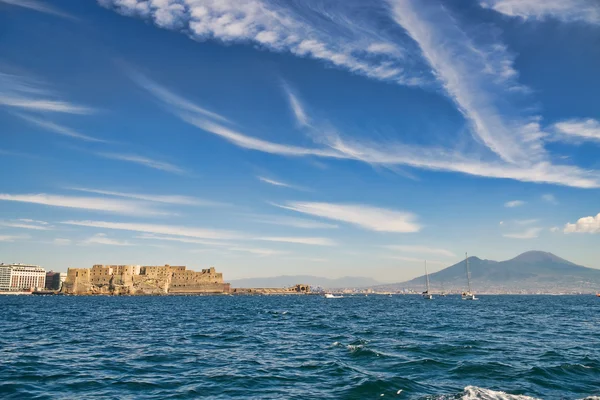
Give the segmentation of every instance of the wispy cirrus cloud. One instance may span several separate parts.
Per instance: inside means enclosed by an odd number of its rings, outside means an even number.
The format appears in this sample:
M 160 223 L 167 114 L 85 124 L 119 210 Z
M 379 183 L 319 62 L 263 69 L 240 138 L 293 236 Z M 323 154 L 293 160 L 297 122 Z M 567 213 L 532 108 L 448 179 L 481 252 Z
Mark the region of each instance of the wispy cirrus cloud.
M 543 194 L 541 197 L 543 201 L 555 205 L 559 204 L 559 203 L 556 197 L 552 194 Z
M 29 9 L 43 13 L 54 15 L 62 18 L 71 19 L 75 19 L 77 18 L 56 8 L 44 2 L 35 0 L 0 0 L 0 4 L 1 3 L 17 6 Z
M 377 143 L 363 139 L 342 138 L 338 133 L 330 131 L 320 131 L 315 128 L 311 131 L 311 136 L 319 146 L 314 148 L 276 143 L 251 136 L 211 120 L 201 113 L 190 113 L 183 110 L 173 109 L 173 113 L 186 122 L 199 128 L 208 133 L 217 135 L 239 147 L 262 152 L 292 157 L 304 157 L 311 156 L 328 158 L 356 160 L 374 165 L 402 165 L 429 170 L 455 172 L 484 177 L 510 179 L 527 182 L 549 183 L 575 187 L 588 188 L 600 187 L 600 172 L 584 170 L 572 165 L 555 165 L 547 161 L 541 161 L 535 164 L 519 165 L 498 161 L 486 161 L 481 154 L 469 155 L 450 149 L 409 145 L 401 143 Z
M 173 164 L 134 154 L 130 154 L 110 153 L 100 152 L 102 153 L 96 153 L 97 155 L 105 158 L 128 162 L 144 166 L 145 167 L 181 175 L 187 174 L 187 171 Z
M 491 150 L 505 161 L 511 163 L 529 163 L 533 160 L 541 161 L 544 153 L 541 140 L 543 136 L 534 120 L 529 116 L 521 117 L 516 111 L 502 105 L 511 92 L 522 87 L 517 80 L 518 73 L 513 66 L 513 58 L 501 43 L 480 44 L 465 32 L 448 10 L 440 4 L 433 4 L 412 0 L 389 0 L 393 18 L 418 44 L 424 57 L 433 69 L 448 96 L 471 124 L 473 134 Z
M 15 242 L 15 241 L 28 239 L 31 237 L 27 235 L 0 235 L 0 242 Z
M 199 228 L 173 225 L 121 222 L 100 221 L 86 220 L 69 220 L 60 223 L 69 225 L 91 227 L 95 228 L 121 230 L 146 233 L 164 235 L 179 236 L 204 239 L 208 239 L 227 240 L 244 238 L 239 232 L 220 230 Z
M 199 115 L 223 122 L 230 122 L 226 117 L 199 106 L 188 100 L 174 93 L 163 86 L 149 79 L 142 74 L 127 67 L 126 70 L 130 78 L 142 88 L 146 90 L 165 104 L 176 110 L 187 112 L 193 114 Z
M 122 246 L 132 246 L 132 244 L 128 242 L 110 238 L 104 233 L 98 233 L 82 241 L 80 244 L 85 245 L 99 244 L 103 245 Z
M 28 219 L 18 219 L 16 220 L 0 221 L 0 226 L 7 227 L 23 229 L 37 230 L 46 231 L 54 229 L 52 225 L 48 224 L 47 222 Z
M 328 219 L 340 221 L 359 226 L 368 230 L 384 232 L 416 232 L 420 231 L 421 227 L 416 221 L 416 216 L 409 212 L 392 210 L 359 204 L 343 204 L 312 202 L 289 202 L 283 205 L 276 205 L 282 208 Z
M 449 257 L 455 257 L 455 254 L 445 249 L 426 246 L 420 245 L 385 245 L 381 247 L 383 247 L 392 250 L 401 252 L 421 254 L 431 254 L 444 256 Z
M 555 135 L 553 139 L 563 141 L 578 143 L 586 141 L 600 141 L 600 121 L 593 119 L 572 119 L 555 123 L 552 127 L 556 135 Z
M 279 225 L 303 229 L 337 229 L 338 225 L 313 220 L 289 217 L 281 216 L 258 215 L 256 216 L 252 216 L 251 220 L 256 222 L 268 224 Z
M 69 189 L 84 192 L 119 197 L 162 203 L 179 205 L 202 206 L 223 206 L 227 204 L 197 198 L 188 196 L 176 195 L 162 195 L 148 194 L 134 193 L 115 191 L 86 188 L 73 187 Z
M 54 195 L 42 193 L 36 194 L 0 194 L 0 201 L 7 201 L 27 203 L 58 207 L 113 213 L 136 216 L 150 216 L 169 215 L 169 213 L 156 209 L 146 203 L 136 201 L 117 199 L 111 199 L 95 197 L 85 197 L 58 195 Z
M 279 242 L 290 243 L 297 244 L 312 245 L 323 246 L 333 246 L 337 245 L 336 241 L 329 238 L 317 237 L 260 237 L 256 240 Z
M 258 176 L 257 179 L 263 182 L 267 183 L 271 185 L 283 187 L 292 188 L 293 186 L 289 184 L 273 179 L 265 178 L 267 177 Z
M 46 84 L 36 79 L 19 74 L 0 71 L 0 106 L 2 106 L 23 111 L 36 112 L 48 112 L 74 114 L 91 114 L 95 112 L 93 108 L 68 102 L 61 99 L 54 93 L 48 89 Z
M 262 176 L 257 176 L 257 179 L 260 181 L 274 186 L 283 187 L 296 190 L 302 191 L 306 191 L 308 190 L 304 188 L 299 186 L 290 184 L 283 182 L 280 180 L 269 178 Z
M 286 94 L 292 111 L 297 122 L 301 126 L 310 126 L 310 120 L 304 108 L 295 92 L 290 88 L 289 84 L 285 83 L 284 82 L 283 87 Z
M 531 239 L 536 238 L 540 235 L 539 234 L 543 229 L 544 228 L 534 227 L 535 228 L 530 228 L 520 232 L 506 233 L 501 236 L 503 236 L 507 238 L 520 239 Z
M 522 206 L 526 204 L 526 202 L 521 200 L 513 200 L 505 203 L 504 202 L 504 207 L 509 208 L 513 208 Z
M 583 22 L 591 24 L 600 24 L 600 4 L 595 0 L 482 0 L 480 3 L 482 7 L 491 9 L 508 16 L 515 17 L 519 17 L 526 20 L 530 19 L 535 20 L 556 19 L 564 22 Z
M 191 244 L 198 244 L 208 246 L 225 246 L 231 243 L 220 241 L 201 239 L 189 237 L 167 236 L 163 236 L 152 234 L 143 234 L 135 237 L 139 239 L 149 240 L 178 242 L 182 243 Z
M 107 142 L 104 140 L 100 139 L 89 136 L 78 132 L 68 127 L 55 123 L 51 121 L 38 118 L 27 115 L 20 113 L 13 113 L 16 115 L 26 121 L 32 124 L 57 134 L 91 142 Z
M 316 7 L 308 3 L 267 2 L 259 0 L 250 0 L 242 2 L 235 0 L 183 0 L 177 3 L 140 0 L 99 0 L 100 4 L 128 16 L 135 16 L 152 21 L 160 27 L 180 31 L 199 41 L 214 39 L 227 43 L 236 42 L 254 43 L 264 49 L 276 52 L 288 52 L 300 57 L 312 58 L 349 71 L 376 79 L 394 81 L 402 84 L 413 85 L 423 83 L 423 73 L 407 71 L 398 61 L 404 53 L 403 45 L 412 46 L 406 38 L 390 37 L 368 18 L 356 18 L 370 11 L 374 16 L 385 11 L 381 5 L 373 4 L 370 10 L 358 3 L 344 2 L 340 4 L 332 3 L 326 8 Z
M 586 233 L 595 234 L 600 233 L 600 213 L 595 216 L 589 216 L 578 219 L 575 223 L 568 223 L 564 226 L 563 233 Z

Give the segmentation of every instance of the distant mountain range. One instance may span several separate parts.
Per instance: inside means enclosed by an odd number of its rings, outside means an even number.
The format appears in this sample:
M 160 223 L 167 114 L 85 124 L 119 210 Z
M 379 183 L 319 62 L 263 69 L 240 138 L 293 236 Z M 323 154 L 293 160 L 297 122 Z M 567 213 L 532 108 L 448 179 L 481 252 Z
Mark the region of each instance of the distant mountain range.
M 538 251 L 528 251 L 510 260 L 502 261 L 485 260 L 477 257 L 468 257 L 472 287 L 475 292 L 507 292 L 511 293 L 526 292 L 530 293 L 593 292 L 600 291 L 600 270 L 580 266 L 559 257 L 551 253 Z M 435 273 L 429 275 L 432 291 L 442 291 L 442 285 L 445 291 L 463 291 L 467 285 L 465 260 Z M 376 289 L 393 291 L 405 289 L 420 291 L 424 290 L 425 282 L 425 275 L 409 281 L 375 286 Z
M 351 276 L 332 279 L 315 276 L 303 275 L 294 275 L 292 276 L 282 276 L 259 278 L 251 278 L 235 280 L 230 280 L 231 287 L 236 288 L 253 288 L 251 287 L 269 288 L 291 286 L 297 284 L 308 284 L 312 287 L 333 288 L 342 288 L 363 287 L 380 285 L 381 283 L 373 279 L 365 277 L 351 277 Z

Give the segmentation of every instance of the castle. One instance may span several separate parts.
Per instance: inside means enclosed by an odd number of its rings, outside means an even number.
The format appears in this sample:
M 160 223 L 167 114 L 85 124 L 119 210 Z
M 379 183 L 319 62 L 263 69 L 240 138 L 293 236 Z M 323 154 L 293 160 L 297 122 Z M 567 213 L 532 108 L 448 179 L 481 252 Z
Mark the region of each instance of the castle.
M 69 268 L 62 289 L 62 293 L 69 294 L 106 294 L 129 295 L 168 294 L 228 293 L 230 289 L 230 283 L 224 283 L 222 273 L 216 272 L 215 268 L 204 269 L 200 272 L 189 270 L 184 266 L 169 266 L 111 265 L 95 265 L 91 268 Z

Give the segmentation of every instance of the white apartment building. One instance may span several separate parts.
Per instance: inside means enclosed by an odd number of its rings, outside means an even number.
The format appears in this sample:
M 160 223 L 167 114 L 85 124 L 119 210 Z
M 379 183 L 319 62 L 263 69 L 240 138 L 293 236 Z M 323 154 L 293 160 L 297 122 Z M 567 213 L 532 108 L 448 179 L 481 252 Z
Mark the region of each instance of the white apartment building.
M 26 291 L 37 288 L 42 289 L 45 287 L 45 283 L 46 273 L 45 269 L 39 266 L 20 264 L 0 264 L 0 291 Z

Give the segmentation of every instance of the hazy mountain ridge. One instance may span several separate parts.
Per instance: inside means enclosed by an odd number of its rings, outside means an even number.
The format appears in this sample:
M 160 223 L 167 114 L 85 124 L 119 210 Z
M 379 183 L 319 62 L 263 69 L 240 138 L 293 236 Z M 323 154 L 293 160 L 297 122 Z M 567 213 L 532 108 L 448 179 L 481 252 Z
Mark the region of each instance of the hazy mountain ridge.
M 266 288 L 291 286 L 297 284 L 308 284 L 313 287 L 334 288 L 364 287 L 371 286 L 380 285 L 380 282 L 368 277 L 356 277 L 348 276 L 334 279 L 308 275 L 281 275 L 283 276 L 256 278 L 250 278 L 234 280 L 230 281 L 232 287 L 239 288 L 246 288 L 257 287 Z
M 538 251 L 528 251 L 511 259 L 503 261 L 484 260 L 474 256 L 469 257 L 469 265 L 473 290 L 478 291 L 501 291 L 514 292 L 518 291 L 558 293 L 568 291 L 592 291 L 600 290 L 600 270 L 581 266 L 561 258 L 551 253 Z M 443 284 L 444 290 L 464 290 L 467 285 L 465 264 L 464 260 L 437 272 L 429 275 L 432 290 L 440 291 Z M 425 284 L 425 275 L 405 282 L 375 286 L 381 290 L 399 290 L 403 289 L 422 290 Z

